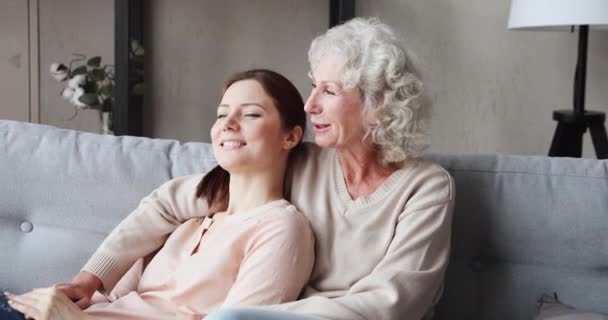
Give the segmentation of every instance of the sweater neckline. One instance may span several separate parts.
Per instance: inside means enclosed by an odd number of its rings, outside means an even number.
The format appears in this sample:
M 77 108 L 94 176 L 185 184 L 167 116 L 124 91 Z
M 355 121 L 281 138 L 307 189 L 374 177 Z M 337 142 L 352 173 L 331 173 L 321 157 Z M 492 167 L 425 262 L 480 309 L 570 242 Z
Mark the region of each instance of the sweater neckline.
M 334 149 L 334 178 L 338 194 L 343 204 L 348 208 L 352 207 L 357 208 L 363 207 L 367 205 L 383 198 L 389 193 L 401 178 L 405 171 L 402 167 L 394 172 L 382 182 L 380 186 L 370 194 L 353 199 L 350 195 L 347 188 L 341 165 L 338 158 L 337 153 Z
M 274 200 L 259 206 L 249 209 L 236 212 L 233 213 L 224 217 L 224 222 L 235 221 L 240 221 L 248 219 L 255 216 L 259 213 L 272 212 L 275 208 L 282 207 L 286 207 L 290 204 L 287 200 L 283 199 L 277 199 L 279 200 Z

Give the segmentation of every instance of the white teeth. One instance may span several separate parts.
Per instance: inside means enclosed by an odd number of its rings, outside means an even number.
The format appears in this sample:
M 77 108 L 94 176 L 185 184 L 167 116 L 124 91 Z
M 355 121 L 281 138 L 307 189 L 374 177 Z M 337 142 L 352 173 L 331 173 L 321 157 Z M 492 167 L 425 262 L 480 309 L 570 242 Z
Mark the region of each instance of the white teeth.
M 239 147 L 243 145 L 242 143 L 235 141 L 225 141 L 223 144 L 224 147 L 233 148 Z

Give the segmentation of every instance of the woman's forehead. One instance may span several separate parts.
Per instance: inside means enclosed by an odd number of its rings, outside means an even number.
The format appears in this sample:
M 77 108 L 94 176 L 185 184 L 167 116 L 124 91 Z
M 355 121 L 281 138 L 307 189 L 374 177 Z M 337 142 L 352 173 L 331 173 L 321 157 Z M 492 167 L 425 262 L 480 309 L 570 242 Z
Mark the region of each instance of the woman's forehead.
M 311 78 L 316 81 L 340 81 L 345 62 L 343 58 L 333 54 L 323 56 L 314 67 L 310 74 Z
M 221 104 L 231 105 L 252 104 L 256 104 L 267 105 L 272 99 L 268 95 L 260 83 L 255 80 L 242 80 L 234 83 L 227 88 L 221 100 Z

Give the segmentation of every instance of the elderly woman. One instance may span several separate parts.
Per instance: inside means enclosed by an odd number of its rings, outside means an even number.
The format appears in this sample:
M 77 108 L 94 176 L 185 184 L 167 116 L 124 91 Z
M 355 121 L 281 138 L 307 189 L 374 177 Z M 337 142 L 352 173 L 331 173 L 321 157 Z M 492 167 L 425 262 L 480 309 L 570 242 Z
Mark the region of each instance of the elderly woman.
M 316 144 L 307 144 L 303 155 L 294 162 L 288 173 L 286 196 L 309 220 L 316 238 L 316 262 L 309 282 L 298 301 L 252 309 L 224 309 L 211 314 L 205 319 L 254 319 L 259 320 L 342 319 L 346 320 L 425 319 L 432 315 L 433 307 L 440 297 L 450 250 L 450 233 L 455 190 L 450 175 L 438 165 L 418 157 L 426 145 L 421 120 L 422 106 L 421 101 L 422 85 L 412 66 L 409 58 L 390 28 L 377 20 L 356 18 L 314 39 L 309 50 L 310 78 L 313 87 L 304 109 L 310 116 Z M 174 208 L 158 205 L 142 211 L 133 212 L 108 238 L 70 285 L 62 287 L 67 294 L 84 306 L 95 289 L 111 290 L 117 280 L 135 260 L 154 251 L 167 235 L 185 219 L 198 216 L 196 211 L 175 212 Z

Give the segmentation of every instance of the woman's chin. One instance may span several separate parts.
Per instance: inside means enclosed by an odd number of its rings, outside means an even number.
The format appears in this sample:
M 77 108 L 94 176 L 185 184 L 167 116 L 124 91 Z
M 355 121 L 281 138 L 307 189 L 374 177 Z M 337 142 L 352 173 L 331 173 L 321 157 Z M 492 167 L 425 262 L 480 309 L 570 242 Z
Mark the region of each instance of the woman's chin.
M 241 166 L 239 163 L 236 163 L 228 161 L 229 162 L 223 161 L 218 161 L 218 165 L 223 169 L 232 174 L 237 172 Z
M 335 146 L 335 142 L 334 141 L 323 136 L 315 136 L 315 142 L 319 147 L 330 148 Z

